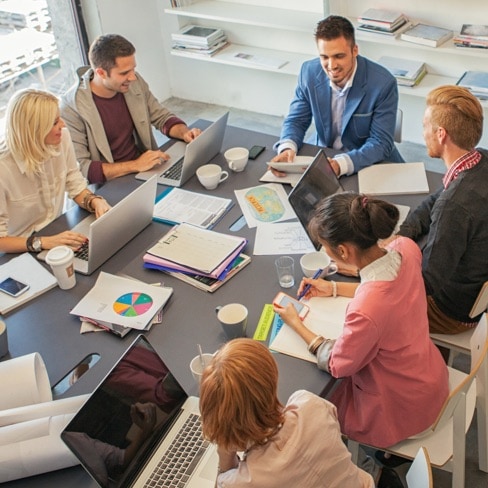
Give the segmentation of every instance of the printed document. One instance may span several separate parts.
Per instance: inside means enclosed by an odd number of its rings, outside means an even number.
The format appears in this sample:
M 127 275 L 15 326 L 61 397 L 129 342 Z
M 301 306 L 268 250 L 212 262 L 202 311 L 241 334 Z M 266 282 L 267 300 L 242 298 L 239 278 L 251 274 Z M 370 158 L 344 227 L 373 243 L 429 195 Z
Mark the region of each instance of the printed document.
M 267 184 L 239 190 L 234 190 L 242 212 L 250 229 L 262 223 L 271 223 L 294 219 L 296 215 L 288 201 L 287 195 L 281 184 Z
M 257 226 L 254 250 L 254 255 L 272 255 L 295 254 L 303 254 L 315 251 L 314 247 L 300 222 L 282 222 L 273 224 L 261 224 Z

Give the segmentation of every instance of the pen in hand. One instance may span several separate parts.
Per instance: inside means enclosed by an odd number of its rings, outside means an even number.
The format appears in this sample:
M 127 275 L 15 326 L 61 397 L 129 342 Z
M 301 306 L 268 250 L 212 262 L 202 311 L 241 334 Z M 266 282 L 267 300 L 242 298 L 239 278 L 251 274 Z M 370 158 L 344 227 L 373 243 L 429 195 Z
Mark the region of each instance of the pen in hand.
M 300 294 L 299 293 L 298 300 L 300 301 L 306 294 L 310 289 L 312 285 L 311 284 L 307 284 Z M 312 279 L 318 279 L 321 275 L 323 271 L 323 269 L 319 268 L 313 276 Z

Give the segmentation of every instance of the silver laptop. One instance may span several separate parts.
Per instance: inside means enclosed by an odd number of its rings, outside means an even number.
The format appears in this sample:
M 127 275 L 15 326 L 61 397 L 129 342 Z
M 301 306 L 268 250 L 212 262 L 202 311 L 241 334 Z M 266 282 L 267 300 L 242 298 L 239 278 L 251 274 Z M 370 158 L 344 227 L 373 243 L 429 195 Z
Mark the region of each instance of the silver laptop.
M 148 171 L 136 173 L 136 179 L 146 180 L 157 174 L 159 184 L 176 187 L 180 187 L 191 177 L 195 174 L 197 168 L 207 163 L 221 151 L 226 126 L 229 113 L 228 112 L 221 117 L 207 128 L 196 138 L 187 144 L 181 141 L 177 141 L 168 149 L 164 151 L 170 156 L 170 159 L 161 165 Z
M 100 266 L 147 226 L 152 220 L 158 180 L 154 177 L 143 184 L 120 201 L 105 214 L 96 219 L 93 214 L 87 217 L 75 226 L 72 230 L 88 237 L 86 244 L 75 253 L 74 267 L 77 272 L 84 274 L 90 274 Z M 38 259 L 45 260 L 46 250 L 37 255 Z
M 218 458 L 215 446 L 204 440 L 201 433 L 198 399 L 187 395 L 163 360 L 143 335 L 139 335 L 122 357 L 61 433 L 61 438 L 95 480 L 102 488 L 115 487 L 157 487 L 214 488 L 217 472 Z
M 320 249 L 321 245 L 319 242 L 313 240 L 308 231 L 308 224 L 314 210 L 320 201 L 324 198 L 337 193 L 345 191 L 328 160 L 327 156 L 323 150 L 320 150 L 315 157 L 298 182 L 289 194 L 288 197 L 289 202 L 316 249 Z

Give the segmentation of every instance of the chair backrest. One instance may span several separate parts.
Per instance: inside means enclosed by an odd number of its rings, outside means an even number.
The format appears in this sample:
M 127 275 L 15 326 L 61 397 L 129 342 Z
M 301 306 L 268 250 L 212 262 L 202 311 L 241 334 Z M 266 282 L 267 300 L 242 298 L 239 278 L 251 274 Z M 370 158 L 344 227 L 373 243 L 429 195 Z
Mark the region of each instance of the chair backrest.
M 401 143 L 402 141 L 402 128 L 403 116 L 403 112 L 401 109 L 397 109 L 396 121 L 395 125 L 394 136 L 394 142 Z
M 467 393 L 473 382 L 480 367 L 488 352 L 488 326 L 485 312 L 482 316 L 479 323 L 476 327 L 471 338 L 470 344 L 471 354 L 471 366 L 470 373 L 464 377 L 457 385 L 450 385 L 450 392 L 439 414 L 437 419 L 432 426 L 430 430 L 434 431 L 439 427 L 449 421 L 459 401 L 461 393 Z
M 473 318 L 484 312 L 486 312 L 488 308 L 488 281 L 486 281 L 481 288 L 481 289 L 469 314 L 470 317 Z
M 425 447 L 422 446 L 419 450 L 415 458 L 406 475 L 407 484 L 408 488 L 433 488 L 433 479 L 430 458 Z

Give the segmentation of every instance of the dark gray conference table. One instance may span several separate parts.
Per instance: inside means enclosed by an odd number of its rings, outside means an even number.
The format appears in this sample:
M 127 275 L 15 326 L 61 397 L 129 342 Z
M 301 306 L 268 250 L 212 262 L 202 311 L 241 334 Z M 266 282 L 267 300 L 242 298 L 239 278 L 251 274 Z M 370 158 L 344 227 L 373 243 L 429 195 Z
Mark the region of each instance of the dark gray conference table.
M 100 268 L 107 273 L 128 275 L 148 283 L 161 282 L 174 288 L 174 293 L 164 311 L 162 324 L 153 326 L 146 335 L 190 395 L 197 395 L 197 390 L 188 366 L 190 361 L 197 353 L 197 344 L 201 344 L 203 352 L 214 352 L 226 339 L 216 319 L 215 306 L 233 302 L 243 303 L 249 311 L 247 336 L 252 337 L 264 305 L 270 303 L 280 289 L 276 275 L 273 256 L 253 256 L 250 264 L 212 295 L 160 272 L 143 268 L 142 256 L 170 227 L 164 224 L 153 222 Z M 8 315 L 4 319 L 7 325 L 9 342 L 9 357 L 16 357 L 36 351 L 43 357 L 52 386 L 56 383 L 91 352 L 100 354 L 100 360 L 62 396 L 71 396 L 91 392 L 139 333 L 135 330 L 122 339 L 109 333 L 101 332 L 80 335 L 80 321 L 68 313 L 92 286 L 99 274 L 100 269 L 90 276 L 77 275 L 76 288 L 65 291 L 55 288 Z M 243 173 L 233 173 L 212 193 L 234 199 L 235 205 L 216 226 L 214 230 L 230 233 L 229 227 L 242 215 L 233 190 L 257 185 L 266 168 L 265 162 L 273 156 L 272 146 L 277 138 L 269 135 L 229 126 L 226 131 L 222 152 L 211 161 L 228 170 L 223 154 L 227 148 L 238 146 L 250 147 L 255 144 L 267 146 L 256 161 L 250 161 Z M 280 354 L 275 354 L 280 373 L 279 396 L 283 403 L 296 389 L 305 389 L 325 396 L 335 382 L 327 373 L 320 371 L 314 364 Z M 7 487 L 97 486 L 79 466 L 7 483 Z M 141 183 L 130 175 L 107 183 L 99 191 L 112 205 Z M 72 226 L 86 214 L 75 207 L 55 221 L 46 229 L 46 233 L 55 233 Z M 401 195 L 385 199 L 414 208 L 426 195 Z M 245 226 L 235 233 L 250 240 L 244 252 L 252 256 L 255 230 Z M 203 193 L 207 192 L 193 176 L 183 188 Z M 345 190 L 357 190 L 357 176 L 341 179 Z M 431 192 L 440 185 L 440 174 L 427 172 Z M 298 260 L 296 255 L 295 288 L 287 291 L 294 295 L 301 277 Z M 315 155 L 317 147 L 305 145 L 300 154 Z M 204 128 L 208 123 L 200 120 L 196 125 Z M 158 185 L 158 194 L 166 188 Z M 1 256 L 0 263 L 9 258 Z

